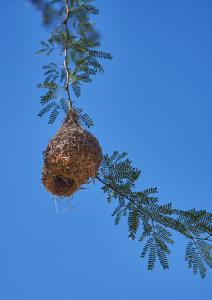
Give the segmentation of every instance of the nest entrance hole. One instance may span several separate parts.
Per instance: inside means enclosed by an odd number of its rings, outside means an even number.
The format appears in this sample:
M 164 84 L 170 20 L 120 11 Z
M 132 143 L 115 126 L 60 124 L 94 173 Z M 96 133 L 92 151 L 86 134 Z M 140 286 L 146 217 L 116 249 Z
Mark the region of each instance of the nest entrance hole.
M 56 176 L 55 176 L 53 184 L 54 185 L 54 189 L 60 193 L 60 192 L 65 193 L 69 191 L 75 186 L 75 182 L 74 180 L 70 178 L 66 178 L 60 175 Z

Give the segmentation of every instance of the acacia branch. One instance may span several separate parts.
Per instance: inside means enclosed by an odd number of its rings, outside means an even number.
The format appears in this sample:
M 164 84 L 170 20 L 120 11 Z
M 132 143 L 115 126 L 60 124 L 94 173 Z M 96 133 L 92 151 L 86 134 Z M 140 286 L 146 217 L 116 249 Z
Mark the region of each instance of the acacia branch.
M 64 67 L 66 74 L 66 78 L 65 89 L 67 92 L 69 104 L 69 109 L 73 108 L 72 107 L 72 101 L 70 93 L 69 84 L 70 76 L 70 72 L 68 58 L 68 43 L 70 38 L 70 34 L 68 26 L 68 20 L 70 12 L 69 7 L 68 0 L 65 0 L 66 10 L 66 14 L 65 19 L 63 22 L 64 26 L 65 24 L 66 37 L 64 49 Z
M 170 224 L 170 226 L 164 225 L 162 221 L 156 220 L 151 214 L 151 213 L 140 205 L 137 204 L 135 200 L 132 199 L 132 198 L 121 192 L 116 188 L 110 184 L 107 183 L 102 179 L 98 176 L 96 176 L 96 179 L 100 181 L 102 184 L 106 186 L 112 190 L 117 194 L 118 194 L 126 199 L 140 210 L 140 212 L 146 214 L 150 219 L 153 223 L 153 221 L 157 223 L 166 227 L 170 227 L 171 228 L 177 232 L 182 234 L 187 238 L 191 239 L 192 241 L 199 240 L 209 241 L 212 242 L 212 240 L 208 237 L 202 238 L 204 237 L 197 237 L 187 232 L 186 228 L 185 227 L 185 231 L 181 230 Z M 169 217 L 168 219 L 170 219 Z

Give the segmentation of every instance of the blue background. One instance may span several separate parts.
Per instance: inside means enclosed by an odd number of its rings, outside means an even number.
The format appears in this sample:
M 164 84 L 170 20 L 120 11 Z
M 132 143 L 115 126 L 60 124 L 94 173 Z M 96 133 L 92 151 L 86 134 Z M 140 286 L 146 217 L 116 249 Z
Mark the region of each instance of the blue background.
M 33 54 L 39 47 L 40 41 L 48 36 L 48 31 L 42 27 L 39 13 L 25 0 L 2 1 L 0 14 L 1 32 L 0 62 L 1 68 L 1 208 L 0 212 L 1 238 L 1 283 L 0 298 L 6 300 L 19 299 L 23 300 L 46 299 L 56 300 L 113 299 L 191 299 L 210 298 L 212 274 L 210 270 L 205 281 L 193 275 L 184 262 L 185 239 L 177 234 L 170 259 L 171 269 L 163 272 L 159 266 L 152 272 L 146 271 L 146 262 L 140 259 L 141 245 L 136 241 L 129 241 L 125 219 L 118 227 L 111 216 L 112 208 L 106 201 L 98 183 L 76 194 L 72 202 L 72 208 L 63 214 L 64 206 L 58 203 L 56 212 L 54 200 L 45 191 L 41 184 L 42 152 L 60 124 L 60 119 L 53 126 L 47 125 L 47 119 L 38 119 L 40 91 L 34 86 L 43 79 L 41 66 L 47 61 L 45 57 Z M 175 207 L 186 209 L 193 208 L 211 210 L 211 193 L 212 145 L 211 141 L 212 57 L 212 2 L 208 0 L 171 0 L 99 1 L 95 3 L 103 12 L 97 20 L 98 28 L 102 34 L 103 48 L 113 53 L 114 60 L 105 64 L 106 74 L 96 78 L 92 84 L 84 87 L 80 105 L 94 118 L 95 126 L 92 131 L 99 139 L 105 153 L 110 153 L 116 150 L 127 151 L 135 166 L 143 170 L 138 188 L 159 187 L 161 203 L 172 202 Z

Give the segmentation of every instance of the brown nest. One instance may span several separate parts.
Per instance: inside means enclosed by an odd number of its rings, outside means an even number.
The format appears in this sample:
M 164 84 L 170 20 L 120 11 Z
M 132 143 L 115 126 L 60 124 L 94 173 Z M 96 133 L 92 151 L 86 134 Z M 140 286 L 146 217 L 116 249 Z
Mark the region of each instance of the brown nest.
M 89 178 L 95 178 L 102 160 L 102 153 L 101 148 L 96 138 L 89 132 L 81 127 L 78 121 L 76 113 L 73 111 L 67 115 L 61 127 L 56 134 L 50 141 L 44 154 L 44 163 L 42 173 L 42 181 L 47 191 L 57 196 L 69 196 L 79 189 L 82 184 L 88 183 Z

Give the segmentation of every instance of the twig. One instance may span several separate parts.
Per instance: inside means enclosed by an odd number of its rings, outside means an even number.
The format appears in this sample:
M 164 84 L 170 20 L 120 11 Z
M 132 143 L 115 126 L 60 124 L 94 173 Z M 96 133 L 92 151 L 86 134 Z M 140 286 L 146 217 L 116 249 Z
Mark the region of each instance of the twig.
M 96 180 L 97 179 L 103 184 L 111 189 L 116 193 L 130 201 L 130 203 L 131 203 L 137 207 L 140 211 L 144 213 L 149 217 L 152 222 L 155 221 L 155 222 L 160 224 L 164 226 L 163 222 L 156 220 L 152 216 L 147 210 L 141 207 L 141 205 L 138 205 L 134 200 L 123 193 L 119 191 L 111 185 L 107 183 L 102 179 L 98 176 L 96 176 Z M 212 241 L 212 240 L 208 239 L 208 237 L 205 238 L 197 237 L 194 236 L 189 233 L 179 230 L 170 224 L 170 228 L 171 228 L 176 231 L 182 234 L 186 237 L 194 241 L 195 240 L 201 240 L 208 241 Z
M 70 36 L 70 34 L 68 26 L 68 19 L 70 11 L 69 10 L 69 1 L 67 0 L 65 0 L 66 9 L 66 13 L 65 20 L 63 22 L 65 26 L 66 33 L 66 37 L 64 53 L 65 56 L 64 61 L 64 67 L 66 74 L 66 79 L 65 90 L 67 91 L 69 103 L 69 109 L 73 108 L 72 107 L 72 101 L 70 93 L 69 85 L 70 75 L 70 70 L 68 64 L 68 44 Z

